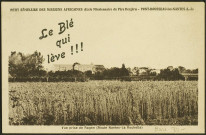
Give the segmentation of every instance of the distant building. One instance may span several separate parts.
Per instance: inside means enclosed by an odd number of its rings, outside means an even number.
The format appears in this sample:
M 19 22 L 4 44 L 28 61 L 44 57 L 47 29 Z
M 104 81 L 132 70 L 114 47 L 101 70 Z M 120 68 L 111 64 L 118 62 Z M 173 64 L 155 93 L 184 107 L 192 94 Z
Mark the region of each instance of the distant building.
M 146 74 L 146 73 L 149 68 L 147 67 L 140 67 L 139 70 L 139 74 L 142 75 Z
M 139 70 L 139 75 L 147 75 L 147 71 L 150 69 L 147 67 L 140 67 Z
M 151 72 L 152 73 L 160 74 L 160 69 L 152 69 Z
M 74 66 L 74 70 L 78 70 L 84 72 L 89 70 L 93 72 L 91 73 L 94 73 L 100 71 L 100 72 L 104 70 L 106 68 L 102 65 L 98 65 L 88 64 L 75 64 Z M 62 71 L 73 70 L 73 64 L 54 64 L 54 66 L 52 70 L 53 71 Z
M 105 67 L 102 65 L 95 65 L 94 64 L 93 69 L 92 71 L 97 72 L 101 72 L 105 70 Z
M 73 69 L 73 65 L 71 64 L 54 64 L 53 69 L 52 67 L 52 71 L 63 71 L 72 70 Z
M 148 67 L 141 67 L 137 68 L 139 67 L 134 67 L 132 71 L 132 74 L 135 75 L 147 75 L 151 73 L 155 73 L 156 75 L 159 74 L 160 74 L 160 70 L 162 69 L 152 69 Z
M 74 67 L 75 70 L 78 70 L 84 72 L 89 70 L 93 71 L 93 69 L 94 65 L 92 64 L 76 64 Z

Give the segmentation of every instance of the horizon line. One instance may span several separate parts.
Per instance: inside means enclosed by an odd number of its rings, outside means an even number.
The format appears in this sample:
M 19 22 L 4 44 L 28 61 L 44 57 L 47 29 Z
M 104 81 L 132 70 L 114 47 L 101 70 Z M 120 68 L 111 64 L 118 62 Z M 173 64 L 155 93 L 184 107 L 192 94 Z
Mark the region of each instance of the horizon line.
M 136 68 L 134 67 L 142 68 L 143 67 L 153 69 L 165 69 L 169 67 L 178 68 L 179 67 L 183 67 L 187 69 L 199 69 L 197 67 L 195 68 L 188 68 L 181 65 L 177 66 L 170 65 L 166 66 L 163 68 L 159 68 L 148 66 L 127 66 L 125 65 L 127 64 L 123 63 L 119 66 L 106 66 L 103 64 L 95 64 L 92 62 L 89 64 L 82 63 L 76 62 L 79 63 L 81 65 L 102 65 L 106 68 L 108 68 L 121 67 L 122 65 L 123 64 L 124 64 L 126 68 Z M 63 63 L 55 63 L 57 64 L 52 64 L 53 66 L 56 65 L 73 65 L 74 63 L 67 64 Z

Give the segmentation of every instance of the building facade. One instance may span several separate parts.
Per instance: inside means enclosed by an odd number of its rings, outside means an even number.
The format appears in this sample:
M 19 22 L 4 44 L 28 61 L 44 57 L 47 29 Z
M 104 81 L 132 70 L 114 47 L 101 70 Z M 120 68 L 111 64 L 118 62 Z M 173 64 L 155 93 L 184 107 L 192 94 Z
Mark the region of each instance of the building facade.
M 54 64 L 52 71 L 64 71 L 73 70 L 74 67 L 74 70 L 77 70 L 82 72 L 89 71 L 89 70 L 93 72 L 91 73 L 100 72 L 102 71 L 106 68 L 102 65 L 86 64 L 81 64 L 75 63 L 77 64 L 72 65 L 74 64 Z

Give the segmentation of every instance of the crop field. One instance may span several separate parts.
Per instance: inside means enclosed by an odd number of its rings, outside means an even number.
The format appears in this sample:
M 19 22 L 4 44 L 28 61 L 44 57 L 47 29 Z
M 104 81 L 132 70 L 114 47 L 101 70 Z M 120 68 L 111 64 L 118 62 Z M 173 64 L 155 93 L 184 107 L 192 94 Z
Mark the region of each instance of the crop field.
M 198 125 L 198 81 L 147 81 L 131 82 L 109 81 L 90 81 L 88 82 L 59 82 L 57 83 L 41 82 L 9 83 L 9 121 L 10 125 Z

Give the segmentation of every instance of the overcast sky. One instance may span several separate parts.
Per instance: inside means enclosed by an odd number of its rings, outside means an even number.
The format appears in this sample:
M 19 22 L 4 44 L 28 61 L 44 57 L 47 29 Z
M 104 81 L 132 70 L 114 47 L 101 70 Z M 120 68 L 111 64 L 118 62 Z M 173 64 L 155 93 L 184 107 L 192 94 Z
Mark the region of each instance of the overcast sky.
M 168 66 L 183 66 L 187 68 L 198 68 L 200 52 L 204 50 L 204 16 L 200 16 L 203 12 L 196 8 L 194 3 L 195 10 L 186 12 L 170 11 L 152 11 L 122 12 L 108 12 L 102 11 L 94 12 L 47 12 L 9 12 L 9 9 L 5 9 L 4 12 L 8 12 L 3 22 L 3 43 L 5 48 L 8 53 L 12 51 L 19 51 L 25 53 L 31 53 L 37 50 L 43 53 L 45 59 L 44 66 L 48 67 L 54 64 L 71 64 L 78 61 L 81 64 L 102 64 L 106 67 L 111 67 L 116 66 L 120 68 L 123 62 L 126 66 L 126 67 L 143 66 L 155 68 L 164 68 Z M 65 31 L 62 35 L 58 35 L 60 22 L 70 21 L 71 17 L 73 19 L 74 27 Z M 65 52 L 65 58 L 59 58 L 59 60 L 48 64 L 48 54 L 56 54 Z M 71 42 L 64 45 L 59 49 L 56 45 L 56 41 L 66 37 L 69 33 Z M 53 29 L 53 35 L 44 39 L 39 40 L 43 28 Z M 55 6 L 49 6 L 52 7 L 78 7 L 76 5 L 55 4 Z M 106 4 L 102 5 L 100 3 L 97 7 L 118 7 L 116 3 L 108 5 Z M 74 44 L 79 44 L 79 54 L 75 53 L 76 49 Z M 77 5 L 80 7 L 92 7 L 92 4 Z M 71 45 L 74 45 L 74 54 L 71 56 Z M 80 51 L 80 43 L 83 42 L 83 52 Z M 47 4 L 42 3 L 41 7 L 49 7 Z M 121 7 L 131 7 L 131 5 L 125 5 Z M 35 4 L 31 5 L 27 7 L 35 7 Z M 138 5 L 133 4 L 134 7 L 138 7 Z

